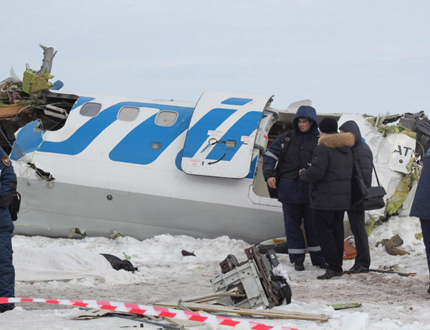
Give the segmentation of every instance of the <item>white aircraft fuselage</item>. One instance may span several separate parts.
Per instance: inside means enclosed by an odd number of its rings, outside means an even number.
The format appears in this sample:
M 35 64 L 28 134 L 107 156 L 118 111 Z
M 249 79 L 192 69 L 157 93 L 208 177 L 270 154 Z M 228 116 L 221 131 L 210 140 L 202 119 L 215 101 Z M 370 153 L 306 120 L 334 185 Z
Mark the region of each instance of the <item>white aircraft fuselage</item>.
M 41 69 L 36 72 L 27 65 L 22 82 L 11 68 L 10 77 L 0 82 L 0 119 L 2 126 L 1 146 L 8 150 L 18 177 L 18 190 L 22 196 L 21 211 L 15 225 L 15 234 L 52 236 L 53 237 L 112 236 L 118 233 L 144 239 L 165 233 L 211 238 L 223 235 L 255 243 L 285 235 L 281 204 L 275 199 L 270 199 L 262 173 L 262 155 L 271 142 L 281 133 L 291 129 L 295 114 L 300 105 L 311 105 L 310 99 L 293 103 L 285 110 L 277 110 L 270 107 L 273 95 L 249 94 L 215 91 L 204 92 L 197 102 L 100 96 L 57 92 L 63 85 L 60 80 L 52 84 L 48 81 L 55 53 L 53 48 L 42 46 L 44 57 Z M 339 124 L 352 119 L 359 125 L 362 137 L 373 151 L 375 168 L 380 180 L 373 179 L 373 185 L 382 184 L 387 191 L 386 202 L 391 213 L 408 214 L 417 184 L 412 185 L 408 198 L 400 196 L 398 186 L 403 178 L 412 172 L 408 165 L 416 162 L 416 154 L 422 154 L 430 138 L 430 126 L 423 113 L 377 117 L 372 124 L 361 115 L 328 113 L 318 114 L 318 120 L 328 117 L 339 119 Z M 405 134 L 389 134 L 385 137 L 378 130 L 378 123 L 391 123 L 403 116 L 405 126 L 420 134 L 419 141 Z M 375 219 L 386 215 L 386 208 L 365 213 Z M 417 145 L 422 153 L 414 152 Z M 401 201 L 401 205 L 394 205 L 396 201 Z
M 46 131 L 39 127 L 37 121 L 29 123 L 18 132 L 11 156 L 19 180 L 18 189 L 22 196 L 22 205 L 19 219 L 15 224 L 15 234 L 67 237 L 76 228 L 90 236 L 108 236 L 114 231 L 140 239 L 166 233 L 210 238 L 222 235 L 245 240 L 251 243 L 285 235 L 281 204 L 268 196 L 261 172 L 261 151 L 266 148 L 270 129 L 282 112 L 269 108 L 272 95 L 243 94 L 211 91 L 203 94 L 197 103 L 141 99 L 122 99 L 117 97 L 81 95 L 69 113 L 63 127 L 55 131 Z M 285 115 L 293 119 L 295 111 L 284 111 Z M 42 176 L 40 170 L 51 175 Z

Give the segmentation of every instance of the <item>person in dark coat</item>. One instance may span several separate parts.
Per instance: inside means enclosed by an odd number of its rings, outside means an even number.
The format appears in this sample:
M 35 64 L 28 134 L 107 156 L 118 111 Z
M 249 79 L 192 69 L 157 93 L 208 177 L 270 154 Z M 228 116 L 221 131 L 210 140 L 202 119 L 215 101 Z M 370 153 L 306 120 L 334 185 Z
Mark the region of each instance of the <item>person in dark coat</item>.
M 310 184 L 310 206 L 312 210 L 315 230 L 326 261 L 329 267 L 324 274 L 317 277 L 317 279 L 330 279 L 334 277 L 343 275 L 344 226 L 343 227 L 344 212 L 350 209 L 351 201 L 351 182 L 354 161 L 351 148 L 354 144 L 354 136 L 350 133 L 337 133 L 337 121 L 327 117 L 320 122 L 320 136 L 317 147 L 313 154 L 310 168 L 300 170 L 300 177 Z
M 347 272 L 348 274 L 365 273 L 369 271 L 371 260 L 367 232 L 366 234 L 365 217 L 365 213 L 363 207 L 363 203 L 360 203 L 348 211 L 347 212 L 350 225 L 354 238 L 357 254 L 354 265 Z M 366 187 L 370 187 L 372 182 L 373 158 L 372 152 L 369 146 L 363 141 L 359 127 L 355 121 L 349 120 L 339 127 L 340 132 L 349 132 L 353 134 L 355 138 L 355 142 L 353 149 L 361 170 L 364 183 L 365 183 Z
M 411 210 L 410 215 L 411 216 L 419 217 L 422 230 L 423 238 L 425 246 L 428 266 L 430 270 L 430 197 L 430 147 L 426 152 L 424 158 L 424 162 L 414 199 Z M 428 292 L 430 295 L 430 286 Z
M 283 205 L 284 222 L 290 261 L 294 264 L 295 270 L 300 271 L 304 270 L 305 250 L 307 245 L 312 264 L 323 268 L 327 267 L 313 227 L 312 214 L 309 205 L 309 196 L 308 185 L 299 176 L 299 170 L 307 165 L 311 160 L 312 154 L 317 145 L 318 135 L 317 115 L 315 109 L 309 106 L 300 106 L 293 121 L 293 131 L 281 134 L 269 148 L 263 156 L 263 174 L 269 186 L 274 189 L 278 186 L 278 199 Z M 280 182 L 276 177 L 275 166 L 279 161 L 279 174 Z M 303 218 L 306 242 L 301 226 Z M 282 158 L 284 145 L 286 153 Z
M 12 233 L 14 229 L 14 226 L 8 207 L 12 200 L 13 194 L 16 190 L 17 179 L 9 158 L 2 148 L 0 148 L 0 155 L 1 159 L 0 166 L 0 297 L 15 297 L 15 272 L 12 260 L 12 256 L 13 252 L 12 247 Z M 14 304 L 0 304 L 0 313 L 14 309 Z

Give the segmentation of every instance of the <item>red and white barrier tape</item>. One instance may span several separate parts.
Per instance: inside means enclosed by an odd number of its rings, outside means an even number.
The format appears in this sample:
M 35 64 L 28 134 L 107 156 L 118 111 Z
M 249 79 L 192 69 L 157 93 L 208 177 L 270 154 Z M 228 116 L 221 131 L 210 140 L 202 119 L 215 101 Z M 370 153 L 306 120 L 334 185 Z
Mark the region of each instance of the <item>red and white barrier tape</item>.
M 283 326 L 269 325 L 255 322 L 208 314 L 189 311 L 179 310 L 169 308 L 153 306 L 148 306 L 135 304 L 115 302 L 94 300 L 74 300 L 50 299 L 28 298 L 10 298 L 0 297 L 0 304 L 10 303 L 27 302 L 45 303 L 61 305 L 66 305 L 80 307 L 131 313 L 137 314 L 171 318 L 215 324 L 241 328 L 243 327 L 258 330 L 299 330 L 296 328 L 292 328 Z

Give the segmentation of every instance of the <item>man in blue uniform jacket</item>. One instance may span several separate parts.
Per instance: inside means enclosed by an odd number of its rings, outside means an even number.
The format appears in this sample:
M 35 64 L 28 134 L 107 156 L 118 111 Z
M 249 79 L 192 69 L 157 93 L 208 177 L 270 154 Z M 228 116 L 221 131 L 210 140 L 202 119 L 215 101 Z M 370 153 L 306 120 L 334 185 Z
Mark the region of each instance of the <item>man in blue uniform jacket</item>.
M 12 233 L 14 229 L 14 226 L 8 207 L 12 200 L 13 193 L 16 192 L 17 178 L 10 160 L 8 156 L 2 148 L 0 148 L 0 155 L 1 159 L 0 164 L 0 297 L 15 297 L 15 272 L 12 260 L 12 256 L 13 252 L 12 247 Z M 14 309 L 14 304 L 0 304 L 0 313 Z
M 312 158 L 312 154 L 317 146 L 318 140 L 318 128 L 316 110 L 310 106 L 300 106 L 293 121 L 293 131 L 281 134 L 268 149 L 263 157 L 263 173 L 269 187 L 273 189 L 278 188 L 278 200 L 283 204 L 284 222 L 290 260 L 296 271 L 304 271 L 305 252 L 307 247 L 313 265 L 323 268 L 327 267 L 320 247 L 314 229 L 310 207 L 308 184 L 299 178 L 300 169 L 307 167 Z M 303 220 L 306 242 L 301 227 Z M 278 162 L 278 174 L 274 169 Z

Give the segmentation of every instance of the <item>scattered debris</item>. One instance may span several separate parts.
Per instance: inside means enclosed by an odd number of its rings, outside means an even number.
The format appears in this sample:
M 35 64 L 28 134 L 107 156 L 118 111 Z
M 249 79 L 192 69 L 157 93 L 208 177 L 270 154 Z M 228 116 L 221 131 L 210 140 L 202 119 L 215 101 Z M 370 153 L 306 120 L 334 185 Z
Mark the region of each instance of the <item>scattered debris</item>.
M 125 259 L 123 260 L 113 255 L 109 254 L 100 254 L 103 256 L 109 261 L 114 269 L 117 270 L 123 269 L 124 270 L 133 272 L 138 270 L 138 268 L 133 266 L 133 265 L 130 261 Z
M 403 255 L 410 254 L 409 252 L 396 248 L 404 243 L 403 242 L 402 238 L 397 234 L 392 237 L 393 238 L 388 239 L 384 239 L 376 243 L 376 248 L 380 245 L 385 246 L 386 251 L 391 255 Z
M 403 176 L 398 184 L 394 193 L 391 197 L 387 199 L 386 207 L 385 208 L 388 215 L 392 215 L 396 213 L 403 204 L 407 198 L 411 190 L 413 185 L 416 181 L 416 176 L 412 173 L 408 173 Z
M 198 297 L 190 299 L 184 300 L 183 302 L 187 302 L 185 303 L 192 302 L 201 303 L 219 299 L 219 298 L 228 297 L 243 297 L 247 296 L 245 294 L 241 294 L 237 288 L 235 288 L 227 292 L 216 293 L 208 295 L 202 297 Z M 182 302 L 183 301 L 181 299 L 180 302 Z
M 35 166 L 35 164 L 31 163 L 27 163 L 28 167 L 34 169 L 37 176 L 40 180 L 45 180 L 48 182 L 55 180 L 55 179 L 51 174 L 51 173 L 45 171 Z
M 81 235 L 82 237 L 86 237 L 87 233 L 86 234 L 86 230 L 81 230 L 81 229 L 76 227 L 75 229 L 74 227 L 68 235 L 69 238 L 72 238 L 76 236 L 74 235 Z
M 222 292 L 229 292 L 235 288 L 242 294 L 247 296 L 238 298 L 234 297 L 229 297 L 221 298 L 219 302 L 223 304 L 240 307 L 255 308 L 262 306 L 269 308 L 282 304 L 284 298 L 288 305 L 291 301 L 292 293 L 290 285 L 290 279 L 286 270 L 282 269 L 283 266 L 280 264 L 274 251 L 270 250 L 264 255 L 260 255 L 256 247 L 253 246 L 244 250 L 249 260 L 239 263 L 234 255 L 229 255 L 224 261 L 220 263 L 222 273 L 211 280 L 213 291 L 217 293 Z
M 329 318 L 329 316 L 325 314 L 313 314 L 309 313 L 295 312 L 279 310 L 258 310 L 246 308 L 226 306 L 212 304 L 198 303 L 189 303 L 183 302 L 182 305 L 193 311 L 197 311 L 201 310 L 206 312 L 221 313 L 230 313 L 237 314 L 249 317 L 249 316 L 260 317 L 274 318 L 287 319 L 292 319 L 327 322 Z M 157 303 L 158 306 L 173 308 L 178 308 L 179 306 L 174 303 Z
M 343 258 L 344 260 L 355 259 L 355 258 L 357 254 L 355 245 L 354 236 L 350 236 L 344 239 L 344 251 Z
M 68 319 L 75 320 L 90 320 L 105 316 L 122 318 L 139 322 L 141 323 L 139 327 L 143 328 L 145 323 L 158 326 L 159 327 L 167 329 L 179 330 L 181 327 L 172 326 L 166 323 L 162 323 L 164 318 L 158 320 L 154 317 L 145 316 L 137 314 L 130 313 L 105 310 L 96 309 L 92 309 L 80 308 L 84 310 L 76 314 Z M 124 326 L 120 328 L 131 327 L 137 327 L 135 326 Z M 201 322 L 197 324 L 201 326 Z
M 379 269 L 369 269 L 370 272 L 375 272 L 389 274 L 395 274 L 406 277 L 413 276 L 417 275 L 415 274 L 417 273 L 411 273 L 399 272 L 391 270 Z
M 275 253 L 280 254 L 288 254 L 288 244 L 286 240 L 286 237 L 278 237 L 280 238 L 275 238 L 263 241 L 258 244 L 255 245 L 259 252 L 262 254 L 266 253 L 268 250 L 273 249 Z
M 175 326 L 173 326 L 162 322 L 165 320 L 169 321 L 171 321 L 166 318 L 161 318 L 161 321 L 153 320 L 154 318 L 138 315 L 134 315 L 130 313 L 128 315 L 123 315 L 120 313 L 112 312 L 114 313 L 109 313 L 107 316 L 117 317 L 139 322 L 141 322 L 139 327 L 142 328 L 144 327 L 143 323 L 145 323 L 153 325 L 160 327 L 159 329 L 181 330 L 183 328 Z M 126 326 L 128 327 L 133 327 L 135 326 Z
M 111 312 L 107 310 L 93 309 L 84 309 L 84 310 L 70 317 L 69 319 L 74 320 L 87 320 L 94 319 L 99 317 L 104 316 L 110 313 Z
M 261 319 L 251 321 L 239 318 L 233 318 L 226 316 L 213 315 L 209 313 L 189 312 L 177 309 L 163 308 L 158 308 L 166 304 L 156 304 L 159 306 L 150 306 L 126 303 L 122 303 L 110 301 L 88 300 L 43 299 L 41 298 L 14 298 L 4 297 L 0 299 L 0 303 L 12 303 L 29 302 L 82 307 L 106 310 L 136 315 L 143 315 L 146 317 L 160 317 L 178 320 L 189 320 L 214 325 L 225 325 L 239 328 L 254 329 L 268 329 L 281 330 L 285 327 L 274 325 L 269 325 L 259 322 Z M 232 307 L 234 308 L 212 305 L 208 305 L 218 309 L 223 313 L 233 313 L 251 316 L 263 316 L 271 318 L 283 318 L 320 321 L 327 321 L 330 316 L 323 314 L 314 314 L 295 312 L 285 312 L 280 310 L 258 311 L 244 308 Z M 196 310 L 202 310 L 201 304 L 196 304 Z M 162 326 L 169 329 L 171 326 Z
M 366 232 L 367 236 L 370 236 L 373 231 L 374 227 L 375 227 L 376 221 L 374 220 L 370 220 L 370 221 L 366 223 Z
M 110 238 L 114 240 L 118 238 L 119 237 L 124 237 L 124 235 L 116 230 L 115 229 L 111 229 L 109 232 Z
M 332 307 L 333 307 L 333 309 L 337 310 L 353 308 L 360 307 L 363 305 L 360 303 L 339 303 L 341 304 L 326 305 Z
M 260 255 L 257 247 L 253 246 L 244 250 L 248 259 L 240 264 L 234 255 L 230 254 L 220 264 L 222 273 L 215 277 L 211 282 L 214 293 L 206 296 L 184 300 L 180 300 L 176 303 L 160 303 L 156 305 L 165 307 L 180 308 L 187 311 L 195 311 L 202 310 L 206 312 L 223 313 L 233 313 L 247 316 L 322 321 L 328 321 L 328 315 L 322 314 L 314 314 L 276 310 L 254 310 L 260 306 L 270 308 L 282 304 L 284 300 L 288 305 L 291 301 L 292 293 L 290 276 L 279 262 L 273 249 L 268 250 L 264 255 Z M 214 300 L 215 304 L 206 303 Z
M 185 250 L 182 250 L 181 252 L 183 256 L 195 256 L 194 251 L 193 252 L 189 252 Z
M 62 87 L 63 83 L 59 81 L 52 83 L 48 81 L 54 77 L 51 74 L 53 59 L 56 53 L 53 48 L 40 45 L 44 52 L 44 56 L 42 65 L 39 71 L 32 70 L 27 63 L 26 69 L 23 75 L 23 80 L 19 79 L 12 68 L 9 77 L 0 82 L 0 130 L 2 134 L 0 136 L 0 146 L 9 154 L 11 151 L 13 142 L 15 141 L 15 132 L 20 128 L 33 121 L 40 121 L 39 127 L 45 130 L 58 130 L 63 126 L 78 96 L 69 94 L 63 94 L 49 91 Z

